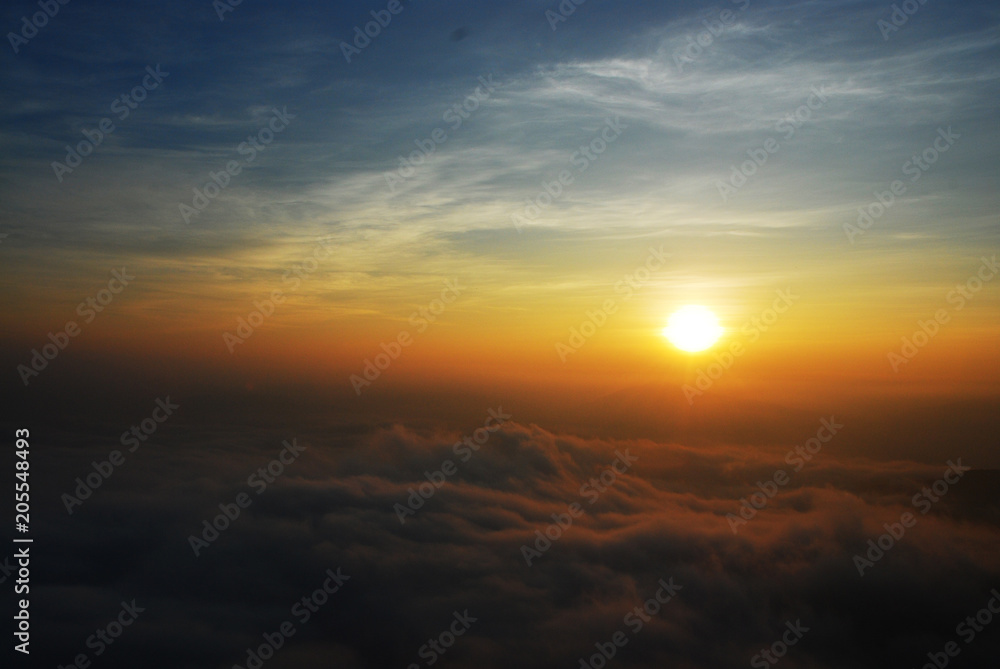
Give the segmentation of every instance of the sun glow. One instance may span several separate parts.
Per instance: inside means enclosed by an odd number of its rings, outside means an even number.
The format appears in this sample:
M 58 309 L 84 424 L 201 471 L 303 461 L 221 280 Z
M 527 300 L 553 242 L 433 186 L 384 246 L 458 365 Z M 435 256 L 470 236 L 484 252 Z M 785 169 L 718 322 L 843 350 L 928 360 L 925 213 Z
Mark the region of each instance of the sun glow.
M 715 315 L 705 307 L 697 305 L 690 305 L 681 308 L 670 316 L 667 327 L 663 329 L 663 334 L 675 347 L 688 352 L 696 352 L 704 350 L 713 345 L 719 338 L 723 331 Z

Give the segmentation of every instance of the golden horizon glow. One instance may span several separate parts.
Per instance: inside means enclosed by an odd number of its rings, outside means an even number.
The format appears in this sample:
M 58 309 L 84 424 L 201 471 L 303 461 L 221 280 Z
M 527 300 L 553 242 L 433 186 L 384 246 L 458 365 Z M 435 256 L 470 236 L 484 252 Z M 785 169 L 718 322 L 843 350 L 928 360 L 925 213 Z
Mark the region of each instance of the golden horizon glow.
M 687 305 L 674 312 L 670 317 L 667 325 L 661 333 L 677 348 L 687 352 L 698 352 L 708 349 L 717 342 L 723 331 L 715 315 L 706 307 L 699 305 Z

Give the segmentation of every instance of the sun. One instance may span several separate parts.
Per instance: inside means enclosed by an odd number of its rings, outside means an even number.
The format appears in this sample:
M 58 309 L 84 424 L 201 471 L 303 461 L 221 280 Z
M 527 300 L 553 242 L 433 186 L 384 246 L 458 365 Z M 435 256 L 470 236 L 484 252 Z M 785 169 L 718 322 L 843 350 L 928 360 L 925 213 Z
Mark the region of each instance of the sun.
M 723 331 L 715 315 L 706 307 L 698 305 L 691 305 L 680 308 L 669 317 L 668 325 L 663 329 L 663 334 L 675 347 L 688 352 L 696 352 L 704 350 L 713 345 L 719 338 Z

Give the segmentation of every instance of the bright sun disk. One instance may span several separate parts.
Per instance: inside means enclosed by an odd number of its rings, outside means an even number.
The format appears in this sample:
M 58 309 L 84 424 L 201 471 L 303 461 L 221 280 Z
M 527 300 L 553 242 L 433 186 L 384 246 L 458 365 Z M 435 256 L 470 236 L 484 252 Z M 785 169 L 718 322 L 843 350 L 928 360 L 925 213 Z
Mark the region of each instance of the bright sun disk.
M 714 344 L 722 334 L 723 330 L 714 314 L 704 306 L 696 305 L 683 306 L 669 317 L 668 325 L 663 329 L 663 334 L 675 347 L 688 352 L 698 352 L 708 348 Z

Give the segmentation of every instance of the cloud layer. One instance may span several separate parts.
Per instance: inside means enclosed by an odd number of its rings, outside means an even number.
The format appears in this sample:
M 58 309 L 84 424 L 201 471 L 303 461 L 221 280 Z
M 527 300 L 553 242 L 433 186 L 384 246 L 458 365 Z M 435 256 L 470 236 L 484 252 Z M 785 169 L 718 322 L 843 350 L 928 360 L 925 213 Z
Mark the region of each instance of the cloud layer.
M 70 516 L 55 501 L 102 451 L 82 444 L 53 451 L 43 466 L 52 472 L 45 534 L 39 541 L 41 583 L 37 596 L 44 659 L 64 663 L 86 650 L 85 638 L 116 615 L 120 601 L 134 598 L 147 609 L 100 661 L 106 666 L 126 666 L 137 660 L 154 667 L 232 667 L 291 615 L 293 605 L 322 586 L 326 569 L 340 569 L 351 578 L 295 634 L 267 666 L 396 667 L 426 663 L 419 650 L 447 629 L 456 610 L 478 619 L 445 655 L 452 667 L 575 666 L 620 629 L 631 638 L 614 661 L 625 667 L 707 667 L 744 665 L 798 620 L 810 630 L 782 662 L 789 667 L 855 667 L 916 666 L 951 639 L 959 622 L 985 605 L 1000 579 L 995 472 L 966 472 L 936 503 L 915 505 L 914 495 L 943 476 L 948 466 L 838 458 L 835 436 L 818 450 L 814 441 L 758 449 L 725 444 L 699 448 L 640 440 L 586 440 L 511 421 L 490 435 L 476 453 L 456 446 L 466 435 L 411 430 L 397 425 L 359 433 L 341 428 L 297 440 L 307 449 L 262 491 L 246 478 L 277 457 L 290 433 L 194 435 L 181 425 L 164 446 L 157 438 L 137 452 Z M 242 492 L 252 499 L 247 509 L 196 558 L 187 539 Z M 900 540 L 860 576 L 854 558 L 908 510 L 918 519 Z M 781 468 L 791 478 L 735 535 L 727 519 L 768 480 Z M 624 618 L 672 579 L 678 594 L 635 633 Z M 403 525 L 394 509 L 448 461 L 446 480 Z M 995 656 L 996 631 L 988 630 L 962 651 L 967 658 Z M 522 551 L 547 530 L 558 539 L 528 566 Z M 788 452 L 798 445 L 818 451 L 797 473 Z

